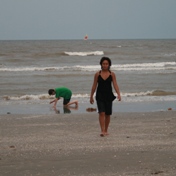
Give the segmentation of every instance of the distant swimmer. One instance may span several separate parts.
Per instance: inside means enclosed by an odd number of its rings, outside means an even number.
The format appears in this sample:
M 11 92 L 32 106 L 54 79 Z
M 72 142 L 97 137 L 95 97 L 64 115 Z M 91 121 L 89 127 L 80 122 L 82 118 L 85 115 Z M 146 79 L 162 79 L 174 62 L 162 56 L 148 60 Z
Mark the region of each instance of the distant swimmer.
M 69 107 L 70 105 L 75 104 L 76 107 L 78 107 L 78 102 L 77 100 L 75 101 L 70 102 L 72 94 L 71 90 L 65 87 L 60 87 L 53 89 L 49 89 L 48 92 L 49 95 L 55 95 L 55 99 L 54 100 L 50 102 L 50 104 L 54 103 L 53 109 L 54 108 L 56 108 L 56 105 L 59 99 L 62 98 L 63 98 L 63 104 L 65 107 Z

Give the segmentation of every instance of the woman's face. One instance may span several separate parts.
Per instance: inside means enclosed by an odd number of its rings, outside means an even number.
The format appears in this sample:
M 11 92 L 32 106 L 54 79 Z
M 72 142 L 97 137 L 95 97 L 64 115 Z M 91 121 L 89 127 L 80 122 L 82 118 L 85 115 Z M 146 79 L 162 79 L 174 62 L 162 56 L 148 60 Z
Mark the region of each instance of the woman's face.
M 106 60 L 105 59 L 102 63 L 102 65 L 101 65 L 103 70 L 109 70 L 109 62 Z

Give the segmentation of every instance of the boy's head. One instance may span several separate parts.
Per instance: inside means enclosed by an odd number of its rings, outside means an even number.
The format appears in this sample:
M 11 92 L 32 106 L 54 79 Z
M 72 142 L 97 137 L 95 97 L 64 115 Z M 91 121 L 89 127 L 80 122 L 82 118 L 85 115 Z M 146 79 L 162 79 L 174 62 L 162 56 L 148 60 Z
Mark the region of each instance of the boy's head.
M 55 90 L 53 89 L 49 89 L 48 92 L 49 95 L 55 95 Z

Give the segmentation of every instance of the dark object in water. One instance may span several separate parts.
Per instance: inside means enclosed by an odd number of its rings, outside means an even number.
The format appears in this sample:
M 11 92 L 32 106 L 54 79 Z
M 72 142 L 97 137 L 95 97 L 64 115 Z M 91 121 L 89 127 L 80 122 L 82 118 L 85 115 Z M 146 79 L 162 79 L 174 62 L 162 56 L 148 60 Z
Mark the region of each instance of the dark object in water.
M 92 112 L 98 110 L 95 108 L 87 108 L 86 111 L 88 112 Z

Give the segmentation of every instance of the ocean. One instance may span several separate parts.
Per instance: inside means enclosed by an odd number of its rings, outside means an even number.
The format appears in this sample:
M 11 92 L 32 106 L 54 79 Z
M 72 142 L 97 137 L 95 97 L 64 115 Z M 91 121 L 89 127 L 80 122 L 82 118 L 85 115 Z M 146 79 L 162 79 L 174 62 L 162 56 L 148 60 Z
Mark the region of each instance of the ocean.
M 96 104 L 92 105 L 89 104 L 89 97 L 93 81 L 94 75 L 100 68 L 99 62 L 102 56 L 106 56 L 110 58 L 112 62 L 111 70 L 116 74 L 117 81 L 120 88 L 122 98 L 122 102 L 114 101 L 113 110 L 115 112 L 167 111 L 169 107 L 176 111 L 176 40 L 45 40 L 39 41 L 31 40 L 27 41 L 0 41 L 0 114 L 49 114 L 56 113 L 49 104 L 52 98 L 48 94 L 48 89 L 63 86 L 70 88 L 73 91 L 72 100 L 79 100 L 79 108 L 76 110 L 71 110 L 72 113 L 87 113 L 86 108 L 91 107 L 96 107 Z M 62 106 L 62 100 L 59 100 L 57 107 L 59 113 L 64 113 Z

